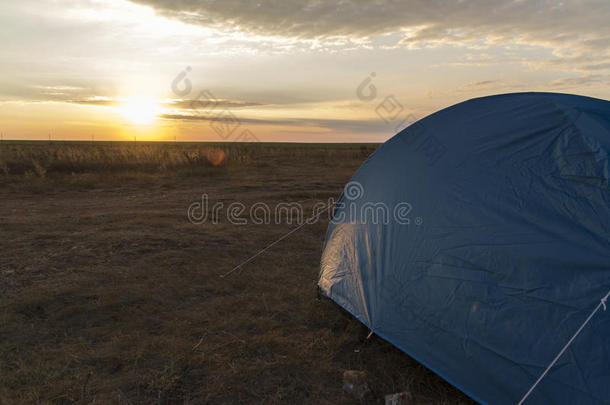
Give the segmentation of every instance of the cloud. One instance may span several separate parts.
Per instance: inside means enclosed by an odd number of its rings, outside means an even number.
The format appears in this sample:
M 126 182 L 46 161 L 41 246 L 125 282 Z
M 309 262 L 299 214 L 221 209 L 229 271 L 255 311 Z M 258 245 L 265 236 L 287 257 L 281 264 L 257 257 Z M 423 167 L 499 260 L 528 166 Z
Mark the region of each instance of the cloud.
M 607 83 L 610 79 L 610 75 L 591 74 L 579 77 L 571 77 L 559 79 L 552 81 L 550 85 L 557 87 L 578 87 L 596 85 L 602 83 Z
M 10 98 L 4 101 L 9 102 L 13 101 L 18 102 L 43 103 L 47 102 L 75 104 L 92 106 L 109 107 L 121 105 L 125 103 L 127 99 L 120 97 L 113 97 L 92 93 L 92 89 L 88 89 L 84 87 L 71 85 L 33 85 L 25 87 L 26 91 L 22 91 L 18 98 Z M 159 105 L 167 109 L 176 110 L 195 110 L 201 108 L 202 100 L 182 99 L 167 99 L 158 101 Z M 214 99 L 209 102 L 213 103 L 214 108 L 221 109 L 236 109 L 252 107 L 264 106 L 269 104 L 250 101 L 225 99 Z
M 468 83 L 463 87 L 473 88 L 488 87 L 497 83 L 499 81 L 495 80 L 483 80 L 485 81 L 481 81 Z
M 209 121 L 209 122 L 232 118 L 241 124 L 251 124 L 274 125 L 293 125 L 302 120 L 288 119 L 267 119 L 245 118 L 238 118 L 231 115 L 230 117 L 228 111 L 219 112 L 221 115 L 220 119 L 217 114 L 206 114 L 202 115 L 198 114 L 186 114 L 182 113 L 174 114 L 163 114 L 159 115 L 159 118 L 170 120 L 199 121 Z
M 120 104 L 119 100 L 109 98 L 101 97 L 94 97 L 86 99 L 74 99 L 60 100 L 63 102 L 74 104 L 86 105 L 93 106 L 115 106 Z
M 307 48 L 326 53 L 362 49 L 392 50 L 399 48 L 417 49 L 451 46 L 475 50 L 502 49 L 505 56 L 486 59 L 448 62 L 450 66 L 481 67 L 506 63 L 502 59 L 536 68 L 547 67 L 554 71 L 573 72 L 608 71 L 610 55 L 610 2 L 606 0 L 567 0 L 560 2 L 553 0 L 437 0 L 347 0 L 337 1 L 315 0 L 257 0 L 129 0 L 135 3 L 148 6 L 161 15 L 191 24 L 213 29 L 226 36 L 255 42 L 258 49 L 267 52 L 278 52 Z M 553 54 L 553 59 L 540 60 L 541 55 Z
M 262 103 L 245 101 L 241 100 L 215 99 L 213 100 L 214 108 L 225 108 L 229 109 L 236 108 L 242 108 L 260 106 L 265 105 Z M 200 107 L 202 100 L 187 100 L 176 99 L 167 102 L 163 104 L 165 107 L 184 110 L 202 108 Z
M 525 61 L 526 64 L 537 70 L 551 71 L 549 70 L 563 71 L 567 70 L 588 73 L 586 72 L 597 71 L 610 70 L 610 52 L 606 51 L 607 52 L 586 52 L 565 56 L 561 56 L 556 58 L 543 60 L 531 61 Z
M 331 130 L 341 130 L 354 133 L 379 133 L 390 130 L 391 126 L 386 125 L 381 119 L 365 120 L 335 119 L 301 118 L 272 119 L 256 118 L 242 118 L 232 117 L 236 120 L 233 122 L 242 125 L 260 125 L 283 126 L 310 127 L 323 128 Z M 162 114 L 158 118 L 169 120 L 194 121 L 204 121 L 211 122 L 219 120 L 218 116 L 210 115 L 176 114 Z
M 466 83 L 452 90 L 450 94 L 462 95 L 466 94 L 472 96 L 479 96 L 502 92 L 504 93 L 527 90 L 528 88 L 520 80 L 514 79 L 495 79 L 493 80 L 485 80 Z
M 569 0 L 561 2 L 550 0 L 507 0 L 491 1 L 487 0 L 441 1 L 417 0 L 400 1 L 390 0 L 354 0 L 334 1 L 312 0 L 260 0 L 255 2 L 247 0 L 131 0 L 134 2 L 152 7 L 159 13 L 193 24 L 217 28 L 227 31 L 238 31 L 272 37 L 283 37 L 310 40 L 321 40 L 342 37 L 355 39 L 370 38 L 399 31 L 403 34 L 400 43 L 410 46 L 432 45 L 436 43 L 470 44 L 471 46 L 516 41 L 520 43 L 556 47 L 572 46 L 576 44 L 583 49 L 606 51 L 610 38 L 610 3 L 606 0 Z
M 604 63 L 597 63 L 581 66 L 580 68 L 585 71 L 609 70 L 610 70 L 610 62 L 606 62 Z
M 49 102 L 74 104 L 94 106 L 114 106 L 121 103 L 120 99 L 99 94 L 107 94 L 96 89 L 72 84 L 62 84 L 53 85 L 39 84 L 28 85 L 20 88 L 16 95 L 8 93 L 10 97 L 7 101 L 14 101 L 28 103 L 45 103 Z

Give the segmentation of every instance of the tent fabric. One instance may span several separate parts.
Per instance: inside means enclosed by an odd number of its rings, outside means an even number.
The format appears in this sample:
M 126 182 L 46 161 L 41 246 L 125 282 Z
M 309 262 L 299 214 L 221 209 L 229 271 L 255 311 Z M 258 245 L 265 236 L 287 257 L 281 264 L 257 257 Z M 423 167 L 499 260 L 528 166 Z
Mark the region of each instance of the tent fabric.
M 581 96 L 550 93 L 516 93 L 473 99 L 435 113 L 415 123 L 388 140 L 359 168 L 337 203 L 323 249 L 319 286 L 324 293 L 371 329 L 482 404 L 516 404 L 610 289 L 610 189 L 609 184 L 610 102 Z M 610 309 L 598 313 L 528 398 L 525 404 L 610 404 Z

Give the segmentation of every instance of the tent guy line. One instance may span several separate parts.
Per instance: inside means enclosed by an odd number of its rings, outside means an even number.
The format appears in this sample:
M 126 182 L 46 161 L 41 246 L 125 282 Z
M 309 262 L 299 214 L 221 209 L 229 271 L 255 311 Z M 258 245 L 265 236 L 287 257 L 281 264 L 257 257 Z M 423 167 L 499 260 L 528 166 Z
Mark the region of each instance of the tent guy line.
M 603 307 L 603 311 L 606 311 L 606 307 L 607 301 L 610 295 L 610 289 L 605 296 L 601 299 L 599 304 L 596 307 L 590 314 L 580 327 L 566 344 L 551 362 L 540 376 L 523 397 L 518 403 L 517 405 L 522 405 L 529 396 L 540 382 L 546 375 L 572 343 L 597 312 Z
M 326 212 L 335 205 L 335 202 L 331 202 L 327 207 L 321 210 L 316 216 L 304 221 L 304 222 L 279 238 L 264 248 L 235 267 L 231 270 L 225 273 L 220 275 L 221 279 L 231 274 L 240 268 L 244 265 L 250 262 L 263 253 L 278 243 L 297 231 L 306 225 L 314 222 L 318 220 L 321 215 Z

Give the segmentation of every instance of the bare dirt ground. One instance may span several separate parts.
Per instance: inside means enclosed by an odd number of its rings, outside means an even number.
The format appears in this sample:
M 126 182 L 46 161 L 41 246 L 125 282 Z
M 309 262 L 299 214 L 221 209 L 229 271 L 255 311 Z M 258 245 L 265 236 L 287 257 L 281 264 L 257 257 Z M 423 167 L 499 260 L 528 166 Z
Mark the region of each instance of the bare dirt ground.
M 328 220 L 324 217 L 314 224 L 307 225 L 226 278 L 219 276 L 295 227 L 294 223 L 233 225 L 221 216 L 219 223 L 192 224 L 187 218 L 187 208 L 205 193 L 214 201 L 273 204 L 298 201 L 310 209 L 315 202 L 338 196 L 346 182 L 374 147 L 342 148 L 330 151 L 325 146 L 301 148 L 277 146 L 246 153 L 247 158 L 213 167 L 206 164 L 196 170 L 146 170 L 102 171 L 98 168 L 63 173 L 48 159 L 36 163 L 33 171 L 13 169 L 5 153 L 5 172 L 0 181 L 0 403 L 226 404 L 275 403 L 349 404 L 358 402 L 341 389 L 344 369 L 365 370 L 372 393 L 366 402 L 383 403 L 383 395 L 408 390 L 419 404 L 469 404 L 473 402 L 417 362 L 375 335 L 366 341 L 367 329 L 331 302 L 317 299 L 316 285 L 321 251 Z

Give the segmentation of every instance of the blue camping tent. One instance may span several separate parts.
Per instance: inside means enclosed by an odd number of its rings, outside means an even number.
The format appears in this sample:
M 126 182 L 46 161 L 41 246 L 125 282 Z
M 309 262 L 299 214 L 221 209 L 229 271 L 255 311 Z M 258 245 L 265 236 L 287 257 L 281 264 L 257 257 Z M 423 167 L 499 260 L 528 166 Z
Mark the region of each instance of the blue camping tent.
M 517 93 L 473 99 L 445 109 L 416 122 L 383 144 L 357 171 L 339 199 L 326 238 L 321 263 L 319 286 L 323 292 L 376 333 L 431 369 L 477 401 L 490 404 L 516 404 L 610 289 L 610 102 L 581 96 L 549 93 Z M 526 404 L 610 404 L 610 310 L 598 312 L 527 399 Z

